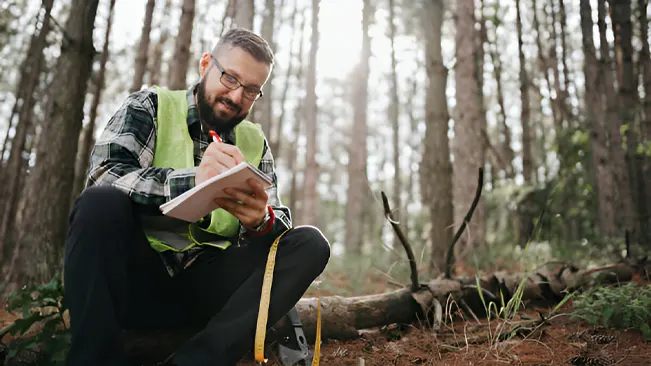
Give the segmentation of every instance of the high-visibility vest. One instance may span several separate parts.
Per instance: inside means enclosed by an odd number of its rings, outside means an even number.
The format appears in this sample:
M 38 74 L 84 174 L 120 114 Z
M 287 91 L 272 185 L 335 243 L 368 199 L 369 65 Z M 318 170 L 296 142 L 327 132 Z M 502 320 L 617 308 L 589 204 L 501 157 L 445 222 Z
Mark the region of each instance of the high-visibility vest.
M 187 127 L 187 121 L 188 103 L 186 90 L 170 90 L 166 88 L 156 86 L 158 98 L 158 109 L 155 123 L 157 129 L 153 167 L 180 169 L 194 167 L 194 146 Z M 230 239 L 238 237 L 240 227 L 238 219 L 223 209 L 217 209 L 211 213 L 209 226 L 205 229 L 197 223 L 190 223 L 168 218 L 161 218 L 158 225 L 152 225 L 142 224 L 152 249 L 161 252 L 167 251 L 184 252 L 196 246 L 207 245 L 225 249 L 232 244 Z M 239 149 L 246 161 L 257 167 L 262 159 L 265 138 L 260 125 L 249 121 L 244 120 L 235 127 L 235 144 Z

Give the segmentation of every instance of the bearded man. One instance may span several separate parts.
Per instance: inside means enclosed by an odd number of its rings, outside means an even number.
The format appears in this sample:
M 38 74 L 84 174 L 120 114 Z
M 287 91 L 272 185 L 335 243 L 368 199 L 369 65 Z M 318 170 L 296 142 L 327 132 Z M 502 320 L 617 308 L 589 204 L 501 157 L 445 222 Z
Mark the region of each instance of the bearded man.
M 72 341 L 67 360 L 67 366 L 128 366 L 122 336 L 123 329 L 169 329 L 193 327 L 197 333 L 168 357 L 163 364 L 180 366 L 235 365 L 253 346 L 266 259 L 272 242 L 286 232 L 279 240 L 267 326 L 272 326 L 294 306 L 330 260 L 330 245 L 320 231 L 312 226 L 292 227 L 290 210 L 280 202 L 273 155 L 259 124 L 246 120 L 256 100 L 263 96 L 263 88 L 274 66 L 274 56 L 267 42 L 253 32 L 243 29 L 232 29 L 223 35 L 211 53 L 204 53 L 199 61 L 200 81 L 185 90 L 170 90 L 157 86 L 130 94 L 108 122 L 93 149 L 85 189 L 75 203 L 70 218 L 64 262 L 65 300 L 70 312 Z M 254 164 L 272 180 L 272 187 L 265 189 L 253 179 L 246 190 L 226 189 L 229 198 L 215 199 L 219 208 L 198 222 L 188 223 L 160 215 L 159 206 L 243 161 Z M 213 141 L 211 130 L 220 137 Z

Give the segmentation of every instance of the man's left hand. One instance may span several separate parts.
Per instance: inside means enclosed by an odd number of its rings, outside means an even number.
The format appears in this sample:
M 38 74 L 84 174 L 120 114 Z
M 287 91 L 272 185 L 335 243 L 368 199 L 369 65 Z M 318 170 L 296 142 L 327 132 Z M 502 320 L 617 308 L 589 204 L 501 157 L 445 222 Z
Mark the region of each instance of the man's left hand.
M 253 228 L 260 224 L 264 218 L 267 212 L 267 206 L 268 196 L 262 185 L 252 178 L 247 181 L 250 188 L 249 193 L 246 190 L 229 188 L 223 190 L 230 198 L 217 198 L 213 201 L 222 208 L 237 218 L 245 228 Z

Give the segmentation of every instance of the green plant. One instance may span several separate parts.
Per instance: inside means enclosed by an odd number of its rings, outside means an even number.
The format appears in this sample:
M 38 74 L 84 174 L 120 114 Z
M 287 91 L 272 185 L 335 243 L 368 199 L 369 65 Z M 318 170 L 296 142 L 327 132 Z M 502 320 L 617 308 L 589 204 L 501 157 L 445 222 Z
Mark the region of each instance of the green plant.
M 644 286 L 631 282 L 615 287 L 597 287 L 577 296 L 573 303 L 574 307 L 571 317 L 583 319 L 592 325 L 600 325 L 606 328 L 621 329 L 638 329 L 646 341 L 651 340 L 651 285 Z
M 50 282 L 20 289 L 9 296 L 6 311 L 19 315 L 18 319 L 6 329 L 6 332 L 16 338 L 8 344 L 7 360 L 10 360 L 25 351 L 37 353 L 38 365 L 63 365 L 70 342 L 70 334 L 64 320 L 63 315 L 66 308 L 63 302 L 63 283 L 57 275 Z M 36 324 L 39 330 L 33 335 L 25 335 Z

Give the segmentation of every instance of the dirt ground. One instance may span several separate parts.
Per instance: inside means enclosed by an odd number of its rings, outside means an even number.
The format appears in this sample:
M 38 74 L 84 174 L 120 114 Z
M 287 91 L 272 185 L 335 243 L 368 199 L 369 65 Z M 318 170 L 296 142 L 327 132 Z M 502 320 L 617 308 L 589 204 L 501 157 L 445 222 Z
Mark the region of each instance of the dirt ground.
M 320 365 L 333 366 L 361 365 L 360 359 L 364 360 L 363 366 L 383 365 L 579 365 L 651 365 L 651 342 L 645 342 L 638 331 L 618 331 L 595 328 L 581 321 L 562 315 L 549 320 L 548 324 L 524 338 L 518 335 L 501 342 L 490 342 L 496 333 L 497 321 L 491 321 L 490 333 L 485 319 L 481 324 L 474 320 L 457 322 L 443 326 L 440 331 L 434 332 L 414 326 L 396 327 L 362 332 L 359 339 L 348 341 L 327 340 L 322 343 Z M 540 317 L 534 309 L 528 309 L 515 318 L 511 323 L 524 322 Z M 8 313 L 0 311 L 0 330 L 14 319 Z M 269 366 L 279 365 L 272 351 L 267 353 Z M 254 361 L 242 361 L 237 366 L 254 366 Z M 568 304 L 560 313 L 571 310 Z M 8 342 L 8 336 L 4 336 L 3 343 Z
M 516 336 L 501 342 L 490 342 L 491 337 L 486 320 L 479 324 L 475 321 L 459 322 L 451 326 L 442 328 L 438 333 L 413 327 L 402 329 L 382 330 L 365 332 L 359 339 L 345 342 L 333 340 L 322 343 L 320 365 L 349 366 L 361 366 L 360 359 L 364 360 L 363 366 L 410 365 L 614 365 L 651 365 L 651 342 L 645 342 L 638 331 L 616 331 L 596 328 L 580 320 L 575 320 L 563 315 L 552 319 L 538 331 L 532 333 L 526 338 Z M 532 318 L 539 319 L 537 311 L 524 311 L 523 316 L 517 317 L 512 322 L 526 321 Z M 270 353 L 268 365 L 279 365 L 274 355 Z M 256 365 L 253 361 L 239 362 L 238 366 L 249 366 Z M 491 325 L 492 336 L 495 337 L 497 322 L 493 321 Z

